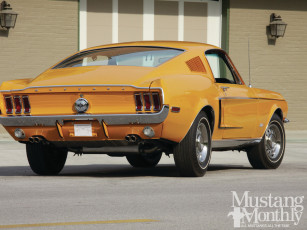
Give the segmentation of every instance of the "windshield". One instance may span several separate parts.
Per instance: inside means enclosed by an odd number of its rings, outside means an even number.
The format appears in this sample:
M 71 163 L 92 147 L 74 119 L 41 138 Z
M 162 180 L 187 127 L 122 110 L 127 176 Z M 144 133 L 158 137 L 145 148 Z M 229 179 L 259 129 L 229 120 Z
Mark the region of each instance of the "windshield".
M 158 47 L 117 47 L 113 48 L 107 48 L 81 52 L 65 60 L 53 68 L 55 69 L 71 67 L 94 66 L 105 66 L 109 65 L 128 66 L 153 67 L 155 67 L 184 52 L 183 50 L 177 49 Z

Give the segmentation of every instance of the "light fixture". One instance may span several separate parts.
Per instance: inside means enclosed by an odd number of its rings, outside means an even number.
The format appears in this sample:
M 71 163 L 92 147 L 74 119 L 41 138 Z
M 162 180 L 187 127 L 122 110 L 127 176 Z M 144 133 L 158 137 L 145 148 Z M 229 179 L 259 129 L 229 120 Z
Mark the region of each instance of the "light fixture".
M 273 37 L 277 38 L 280 37 L 284 37 L 285 32 L 287 25 L 284 21 L 283 23 L 281 16 L 279 16 L 274 13 L 270 15 L 270 32 L 272 36 Z
M 18 128 L 16 129 L 15 129 L 14 133 L 16 138 L 20 139 L 24 139 L 25 137 L 25 133 L 22 129 Z
M 155 135 L 155 133 L 152 127 L 148 126 L 144 127 L 143 131 L 144 135 L 150 138 L 153 138 Z
M 8 30 L 15 27 L 15 25 L 17 17 L 18 14 L 11 9 L 10 4 L 9 5 L 6 1 L 2 1 L 0 7 L 0 23 L 1 27 L 5 28 Z

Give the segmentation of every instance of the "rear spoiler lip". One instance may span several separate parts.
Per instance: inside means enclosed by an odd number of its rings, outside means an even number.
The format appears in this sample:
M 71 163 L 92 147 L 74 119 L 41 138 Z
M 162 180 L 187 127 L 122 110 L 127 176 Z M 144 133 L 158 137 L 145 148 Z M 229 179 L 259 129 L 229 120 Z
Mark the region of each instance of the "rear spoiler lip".
M 76 85 L 58 85 L 40 86 L 31 86 L 20 89 L 4 90 L 0 90 L 0 93 L 7 92 L 17 92 L 24 91 L 30 89 L 41 89 L 48 88 L 50 89 L 55 88 L 59 88 L 64 87 L 62 88 L 73 87 L 131 87 L 137 89 L 142 89 L 146 90 L 153 89 L 158 89 L 162 90 L 162 88 L 158 87 L 149 87 L 151 86 L 145 87 L 140 87 L 132 85 L 120 84 L 78 84 Z

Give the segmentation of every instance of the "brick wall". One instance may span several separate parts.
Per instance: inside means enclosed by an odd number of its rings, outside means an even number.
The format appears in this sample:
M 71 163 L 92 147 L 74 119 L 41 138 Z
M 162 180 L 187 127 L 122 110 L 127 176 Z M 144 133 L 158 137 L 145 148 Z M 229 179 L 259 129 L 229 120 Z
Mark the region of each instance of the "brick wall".
M 229 53 L 240 72 L 246 83 L 248 83 L 248 54 L 247 49 L 248 45 L 248 36 L 250 39 L 250 47 L 251 69 L 252 83 L 253 87 L 262 88 L 279 92 L 288 100 L 289 112 L 288 118 L 292 121 L 287 125 L 287 129 L 307 130 L 307 0 L 256 0 L 230 0 L 229 35 Z M 266 28 L 269 24 L 270 13 L 278 13 L 288 25 L 286 30 L 285 37 L 277 39 L 275 44 L 267 42 Z
M 18 15 L 15 28 L 10 30 L 8 34 L 4 29 L 0 29 L 0 83 L 7 80 L 25 78 L 31 78 L 36 76 L 52 65 L 74 52 L 78 51 L 78 0 L 9 0 L 7 1 Z M 0 133 L 4 131 L 0 126 Z

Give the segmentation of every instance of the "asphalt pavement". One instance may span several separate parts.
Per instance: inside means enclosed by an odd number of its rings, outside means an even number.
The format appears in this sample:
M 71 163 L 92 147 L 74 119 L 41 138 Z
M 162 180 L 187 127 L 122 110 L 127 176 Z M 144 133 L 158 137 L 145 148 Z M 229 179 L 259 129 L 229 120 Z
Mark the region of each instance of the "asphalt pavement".
M 298 199 L 296 205 L 301 205 L 304 210 L 294 207 L 295 213 L 302 214 L 296 226 L 292 220 L 288 221 L 283 220 L 262 222 L 255 225 L 255 219 L 251 220 L 252 225 L 245 229 L 307 229 L 307 133 L 291 131 L 288 135 L 285 157 L 281 166 L 276 170 L 258 170 L 252 169 L 244 152 L 231 151 L 223 152 L 213 152 L 211 163 L 208 171 L 203 178 L 183 178 L 179 176 L 172 157 L 164 156 L 158 166 L 152 169 L 133 169 L 124 158 L 113 158 L 102 155 L 92 155 L 74 156 L 70 153 L 66 165 L 59 176 L 38 176 L 33 173 L 28 165 L 25 152 L 25 146 L 5 137 L 0 137 L 0 229 L 57 229 L 73 230 L 102 229 L 202 229 L 234 229 L 233 210 L 233 197 L 234 191 L 240 200 L 243 196 L 244 192 L 251 191 L 247 194 L 254 199 L 258 197 L 291 197 L 295 198 L 305 196 L 302 205 Z M 280 210 L 280 206 L 272 208 Z M 255 207 L 247 210 L 255 210 Z M 262 211 L 269 207 L 263 207 Z

